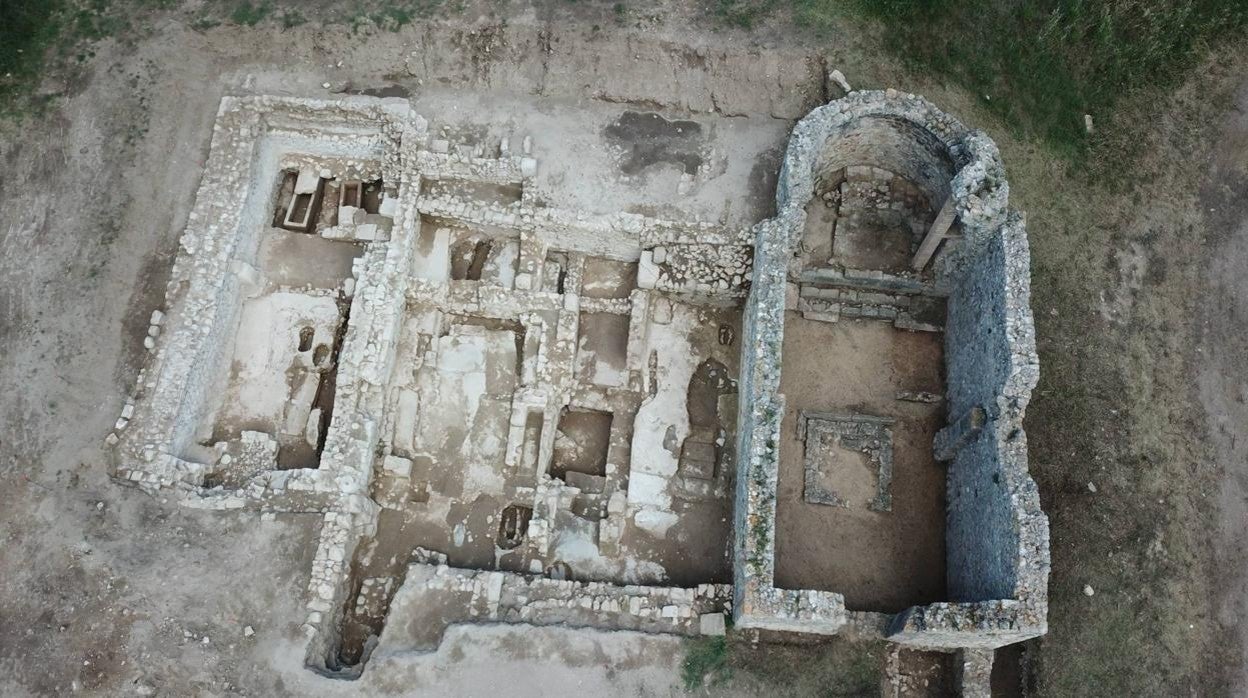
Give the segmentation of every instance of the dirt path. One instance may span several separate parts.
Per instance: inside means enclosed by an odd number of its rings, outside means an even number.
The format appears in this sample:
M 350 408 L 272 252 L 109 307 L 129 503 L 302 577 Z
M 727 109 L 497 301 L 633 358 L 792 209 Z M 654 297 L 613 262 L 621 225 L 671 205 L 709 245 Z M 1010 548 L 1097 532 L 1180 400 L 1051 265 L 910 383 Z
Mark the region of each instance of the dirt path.
M 1198 376 L 1200 401 L 1207 413 L 1212 449 L 1224 469 L 1218 500 L 1220 510 L 1218 548 L 1219 575 L 1222 585 L 1217 603 L 1218 618 L 1234 647 L 1248 647 L 1248 626 L 1242 622 L 1248 610 L 1248 482 L 1248 340 L 1248 223 L 1248 81 L 1237 92 L 1236 101 L 1220 129 L 1218 150 L 1201 190 L 1201 201 L 1209 234 L 1208 253 L 1210 261 L 1200 348 L 1203 358 Z M 1241 656 L 1236 663 L 1228 664 L 1228 680 L 1238 694 L 1248 689 L 1248 657 Z

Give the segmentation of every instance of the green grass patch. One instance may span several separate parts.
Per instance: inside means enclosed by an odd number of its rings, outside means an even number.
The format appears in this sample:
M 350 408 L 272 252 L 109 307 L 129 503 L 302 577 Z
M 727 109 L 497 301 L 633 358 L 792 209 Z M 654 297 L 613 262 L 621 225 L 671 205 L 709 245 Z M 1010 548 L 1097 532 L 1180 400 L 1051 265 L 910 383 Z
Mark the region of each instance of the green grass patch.
M 713 11 L 724 23 L 747 28 L 778 9 L 788 9 L 796 22 L 818 31 L 844 26 L 845 20 L 867 19 L 880 23 L 890 49 L 909 63 L 971 90 L 1012 128 L 1027 135 L 1041 137 L 1067 155 L 1083 152 L 1089 138 L 1083 115 L 1090 114 L 1095 120 L 1107 118 L 1120 95 L 1150 84 L 1170 85 L 1211 45 L 1248 26 L 1248 2 L 1219 0 L 1134 0 L 1126 3 L 1103 0 L 1037 0 L 1033 2 L 1001 2 L 993 0 L 761 0 L 717 0 Z
M 730 25 L 746 29 L 752 28 L 756 22 L 771 14 L 777 4 L 776 0 L 717 0 L 714 11 L 716 16 L 722 21 Z
M 454 12 L 462 11 L 464 5 L 456 3 L 448 7 L 445 0 L 373 0 L 355 5 L 344 15 L 332 13 L 316 18 L 327 25 L 341 22 L 350 26 L 353 33 L 375 29 L 397 31 L 416 21 L 436 16 L 440 10 L 448 9 Z
M 885 651 L 884 642 L 853 641 L 838 637 L 811 644 L 786 644 L 750 641 L 731 629 L 726 637 L 704 637 L 688 641 L 681 669 L 681 681 L 688 692 L 706 685 L 729 685 L 750 693 L 790 696 L 869 696 L 878 694 Z
M 89 43 L 108 38 L 128 40 L 153 12 L 173 7 L 176 0 L 131 0 L 124 2 L 109 0 L 0 0 L 0 117 L 18 116 L 36 111 L 52 99 L 50 95 L 37 96 L 32 93 L 44 75 L 85 62 L 93 54 Z
M 0 102 L 8 104 L 16 97 L 19 90 L 33 82 L 42 69 L 46 50 L 60 35 L 62 19 L 60 15 L 61 4 L 54 0 L 37 1 L 15 0 L 3 0 L 0 4 Z
M 689 642 L 685 658 L 682 664 L 681 675 L 686 690 L 693 690 L 702 685 L 709 675 L 713 683 L 726 679 L 729 654 L 728 642 L 725 636 L 700 638 Z
M 180 17 L 194 31 L 205 31 L 223 25 L 253 27 L 272 20 L 287 30 L 315 21 L 325 25 L 346 24 L 355 30 L 368 29 L 397 30 L 420 19 L 436 16 L 440 11 L 463 12 L 465 3 L 442 0 L 358 0 L 345 6 L 315 11 L 286 0 L 211 0 L 193 8 L 184 7 L 180 0 L 0 0 L 0 118 L 30 116 L 55 100 L 56 94 L 36 95 L 35 90 L 44 75 L 66 77 L 95 54 L 91 44 L 109 38 L 130 43 L 151 30 L 154 16 Z
M 432 15 L 442 4 L 441 0 L 416 0 L 418 1 L 382 3 L 371 15 L 372 22 L 380 28 L 396 31 L 418 19 Z
M 305 24 L 307 21 L 303 14 L 296 9 L 287 9 L 282 12 L 280 18 L 283 28 L 290 29 Z
M 1190 66 L 1208 44 L 1248 24 L 1248 6 L 1223 0 L 1138 0 L 1130 2 L 1075 0 L 1045 0 L 1023 3 L 940 0 L 855 0 L 853 8 L 885 24 L 900 54 L 965 86 L 986 101 L 1010 126 L 1032 132 L 1068 152 L 1082 149 L 1088 137 L 1083 115 L 1104 118 L 1122 93 L 1153 83 L 1171 83 Z M 799 0 L 809 20 L 819 21 L 814 11 L 826 7 L 826 0 Z
M 230 21 L 235 24 L 243 26 L 254 26 L 266 18 L 272 12 L 272 6 L 268 1 L 263 1 L 254 3 L 249 0 L 243 0 L 235 6 L 230 15 Z

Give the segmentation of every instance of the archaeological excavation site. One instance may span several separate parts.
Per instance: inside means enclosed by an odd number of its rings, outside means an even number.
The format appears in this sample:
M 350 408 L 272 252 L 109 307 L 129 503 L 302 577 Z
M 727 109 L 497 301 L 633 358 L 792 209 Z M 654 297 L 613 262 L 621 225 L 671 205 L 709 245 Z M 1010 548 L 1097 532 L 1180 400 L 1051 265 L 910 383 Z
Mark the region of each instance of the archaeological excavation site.
M 381 668 L 389 657 L 436 651 L 450 627 L 513 624 L 696 637 L 754 630 L 782 638 L 850 635 L 951 658 L 965 695 L 979 695 L 997 649 L 1046 633 L 1049 525 L 1028 469 L 1023 417 L 1039 374 L 1030 301 L 1030 259 L 1023 216 L 1010 208 L 1004 168 L 994 143 L 919 96 L 890 91 L 852 91 L 798 119 L 776 164 L 773 216 L 741 225 L 680 210 L 681 196 L 708 166 L 700 154 L 663 142 L 621 154 L 625 174 L 661 159 L 678 174 L 673 206 L 630 205 L 612 213 L 563 206 L 539 191 L 541 133 L 472 139 L 434 127 L 407 98 L 226 96 L 216 114 L 209 153 L 161 307 L 151 311 L 145 366 L 109 438 L 116 481 L 192 507 L 237 517 L 295 516 L 319 537 L 307 578 L 304 663 L 309 671 L 346 682 Z M 628 111 L 603 136 L 659 129 L 684 136 L 699 124 Z

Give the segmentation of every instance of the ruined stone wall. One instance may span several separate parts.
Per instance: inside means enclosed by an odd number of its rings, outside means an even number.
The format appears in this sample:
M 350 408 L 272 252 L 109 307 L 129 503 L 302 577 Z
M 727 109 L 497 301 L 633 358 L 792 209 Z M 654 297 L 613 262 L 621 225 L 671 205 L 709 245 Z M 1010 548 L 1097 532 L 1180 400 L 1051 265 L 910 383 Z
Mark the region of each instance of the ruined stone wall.
M 155 356 L 142 373 L 134 397 L 134 427 L 120 434 L 116 474 L 140 486 L 154 488 L 181 483 L 200 486 L 209 465 L 197 462 L 186 450 L 208 407 L 207 393 L 215 388 L 219 369 L 231 350 L 243 293 L 259 276 L 252 265 L 283 155 L 294 150 L 308 150 L 332 157 L 361 160 L 378 160 L 386 143 L 380 124 L 402 117 L 371 100 L 329 102 L 261 97 L 226 97 L 221 101 L 206 168 L 180 246 L 166 294 L 167 326 L 150 348 Z
M 825 179 L 833 172 L 852 166 L 872 165 L 897 174 L 921 187 L 937 206 L 950 194 L 950 181 L 958 168 L 965 163 L 953 161 L 948 146 L 932 132 L 907 119 L 889 116 L 865 116 L 829 122 L 825 143 L 820 151 L 815 171 L 817 179 Z
M 787 271 L 805 225 L 805 207 L 824 179 L 844 167 L 871 164 L 897 173 L 923 188 L 936 206 L 949 199 L 956 213 L 962 239 L 947 242 L 932 265 L 935 284 L 950 289 L 946 351 L 950 427 L 941 435 L 953 458 L 948 483 L 948 588 L 955 602 L 912 608 L 895 617 L 888 633 L 895 642 L 934 647 L 994 647 L 1041 634 L 1045 627 L 1048 562 L 1048 526 L 1027 468 L 1021 419 L 1038 373 L 1029 300 L 1029 258 L 1022 218 L 1008 211 L 1008 186 L 996 146 L 983 134 L 971 131 L 921 98 L 889 92 L 856 92 L 811 112 L 793 130 L 777 186 L 777 217 L 757 225 L 753 285 L 745 310 L 738 436 L 735 573 L 737 624 L 744 627 L 770 627 L 820 633 L 837 632 L 847 616 L 840 595 L 774 589 L 777 436 L 784 401 L 779 391 Z M 985 419 L 971 409 L 983 408 Z
M 279 172 L 290 165 L 291 153 L 319 152 L 328 157 L 372 160 L 380 157 L 382 145 L 377 133 L 342 134 L 337 140 L 319 145 L 314 137 L 273 129 L 262 116 L 251 126 L 256 138 L 241 139 L 241 146 L 250 150 L 249 165 L 242 171 L 243 177 L 221 201 L 227 205 L 232 196 L 238 196 L 232 219 L 221 218 L 216 222 L 222 235 L 216 240 L 192 240 L 184 235 L 183 245 L 202 244 L 204 252 L 212 252 L 220 244 L 222 253 L 229 256 L 214 260 L 228 270 L 217 279 L 201 272 L 191 275 L 189 282 L 176 276 L 170 286 L 169 305 L 176 303 L 181 284 L 202 286 L 205 293 L 187 293 L 188 304 L 207 296 L 211 301 L 201 304 L 202 314 L 190 316 L 199 328 L 201 342 L 181 342 L 181 348 L 200 352 L 197 358 L 181 355 L 169 364 L 189 368 L 182 391 L 176 395 L 182 402 L 177 409 L 168 451 L 188 461 L 195 461 L 195 455 L 189 452 L 197 426 L 209 418 L 213 393 L 221 389 L 220 378 L 227 373 L 243 303 L 264 281 L 256 267 L 258 251 L 263 232 L 274 208 Z M 180 321 L 185 312 L 174 315 Z
M 205 171 L 165 296 L 167 324 L 151 344 L 152 360 L 142 373 L 126 418 L 118 421 L 120 432 L 133 417 L 134 425 L 117 438 L 115 475 L 144 489 L 172 491 L 186 505 L 201 508 L 322 513 L 321 535 L 309 583 L 308 615 L 303 629 L 309 641 L 307 664 L 326 671 L 337 645 L 338 618 L 346 598 L 347 569 L 358 541 L 374 531 L 378 507 L 367 498 L 385 385 L 391 369 L 418 218 L 415 199 L 421 185 L 415 162 L 426 140 L 425 121 L 411 113 L 407 101 L 352 98 L 332 101 L 230 96 L 222 100 Z M 351 320 L 339 359 L 333 419 L 327 432 L 319 470 L 265 471 L 236 491 L 202 487 L 211 463 L 198 462 L 191 442 L 211 407 L 209 397 L 227 371 L 242 304 L 249 292 L 265 284 L 256 265 L 260 234 L 266 230 L 280 170 L 324 161 L 362 176 L 380 174 L 397 195 L 396 233 L 389 243 L 373 243 L 363 255 L 351 308 Z
M 238 113 L 229 99 L 222 102 L 206 169 L 171 276 L 167 296 L 167 307 L 178 303 L 186 312 L 171 317 L 164 331 L 165 341 L 153 345 L 154 359 L 141 377 L 138 395 L 148 397 L 147 405 L 140 401 L 138 410 L 150 414 L 126 435 L 127 455 L 138 463 L 154 460 L 160 453 L 180 454 L 195 429 L 195 416 L 212 376 L 205 365 L 223 360 L 229 349 L 209 340 L 217 328 L 226 326 L 237 319 L 238 277 L 228 272 L 245 211 L 239 204 L 247 198 L 250 178 L 231 176 L 236 171 L 250 172 L 259 156 L 259 138 L 242 136 L 258 131 L 260 116 L 253 112 Z M 189 417 L 181 417 L 186 410 L 192 413 Z
M 774 579 L 774 502 L 777 472 L 767 465 L 778 460 L 778 438 L 783 410 L 783 396 L 779 394 L 779 363 L 782 335 L 774 331 L 774 324 L 783 322 L 785 261 L 787 250 L 783 237 L 786 233 L 770 220 L 756 226 L 755 279 L 743 311 L 738 411 L 736 492 L 734 501 L 735 559 L 735 593 L 738 615 L 748 612 L 747 597 L 755 595 L 754 588 L 772 586 Z
M 783 221 L 792 236 L 790 243 L 795 245 L 805 222 L 804 206 L 815 194 L 818 181 L 832 172 L 851 165 L 872 165 L 896 172 L 923 188 L 936 207 L 948 196 L 953 197 L 964 239 L 957 247 L 973 254 L 992 236 L 1003 220 L 1008 202 L 1008 186 L 996 146 L 985 135 L 969 130 L 922 98 L 889 90 L 856 92 L 814 110 L 794 127 L 777 186 L 778 220 Z M 959 267 L 963 252 L 950 250 L 941 256 L 959 263 L 936 267 L 939 276 L 951 275 Z
M 526 153 L 487 158 L 429 142 L 426 124 L 405 101 L 356 98 L 317 100 L 247 97 L 223 99 L 206 168 L 169 285 L 165 308 L 150 339 L 153 356 L 109 443 L 116 446 L 115 475 L 133 485 L 170 494 L 193 508 L 316 513 L 322 525 L 308 586 L 307 615 L 302 630 L 308 640 L 306 662 L 311 669 L 341 677 L 357 676 L 362 666 L 341 667 L 338 655 L 344 606 L 352 592 L 350 569 L 358 545 L 374 535 L 379 508 L 370 498 L 370 483 L 386 426 L 387 398 L 409 294 L 413 292 L 412 266 L 423 214 L 514 231 L 521 237 L 558 239 L 562 246 L 629 261 L 646 256 L 656 270 L 650 280 L 655 288 L 701 294 L 725 302 L 743 295 L 748 284 L 750 235 L 701 221 L 662 220 L 626 213 L 596 216 L 544 207 L 522 199 L 511 206 L 428 193 L 424 179 L 446 178 L 514 184 L 531 177 L 537 165 Z M 249 295 L 267 285 L 257 252 L 275 204 L 282 170 L 310 170 L 385 181 L 383 214 L 393 221 L 387 239 L 371 239 L 353 265 L 348 318 L 336 365 L 334 403 L 316 468 L 277 470 L 275 441 L 260 433 L 259 472 L 239 486 L 205 481 L 223 456 L 198 443 L 196 430 L 210 421 L 235 342 L 242 307 Z M 674 621 L 662 615 L 668 606 L 679 609 L 683 590 L 670 590 L 673 601 L 655 610 L 659 630 L 675 623 L 687 632 L 691 616 Z M 632 301 L 588 299 L 585 307 L 638 304 L 638 291 Z M 506 300 L 506 294 L 487 288 L 473 302 Z M 715 590 L 721 610 L 728 605 L 729 588 Z
M 417 203 L 421 186 L 417 156 L 427 139 L 425 120 L 408 113 L 406 104 L 380 121 L 388 143 L 381 162 L 383 180 L 398 194 L 391 242 L 367 248 L 351 306 L 350 320 L 340 356 L 333 417 L 326 436 L 320 468 L 325 485 L 339 494 L 334 511 L 327 513 L 309 584 L 308 616 L 303 629 L 309 640 L 305 660 L 310 669 L 333 670 L 340 641 L 341 622 L 350 585 L 349 566 L 359 542 L 375 533 L 379 507 L 368 496 L 386 401 L 385 388 L 394 369 L 397 341 L 404 314 L 413 252 L 420 228 Z M 348 675 L 358 675 L 361 665 L 348 669 Z
M 553 579 L 510 572 L 451 568 L 443 564 L 415 563 L 409 566 L 402 585 L 392 601 L 389 617 L 376 652 L 377 658 L 403 653 L 436 651 L 447 626 L 467 622 L 516 623 L 679 634 L 687 636 L 724 634 L 724 611 L 732 594 L 728 585 L 704 584 L 689 588 L 641 586 Z
M 360 512 L 342 509 L 323 514 L 317 550 L 313 559 L 308 584 L 307 618 L 301 628 L 308 642 L 305 648 L 305 665 L 312 670 L 329 675 L 350 678 L 357 677 L 362 669 L 361 665 L 344 671 L 337 666 L 336 654 L 341 644 L 340 628 L 349 594 L 349 569 L 357 547 L 362 540 L 376 533 L 377 506 L 364 497 L 354 502 L 366 508 Z
M 755 270 L 753 284 L 743 312 L 741 371 L 739 382 L 736 489 L 734 499 L 734 615 L 738 627 L 829 634 L 837 633 L 849 620 L 841 594 L 812 590 L 781 590 L 774 587 L 776 490 L 778 477 L 778 445 L 785 403 L 779 390 L 786 286 L 786 273 L 790 251 L 790 230 L 775 219 L 756 225 Z
M 154 355 L 120 424 L 136 422 L 119 440 L 117 476 L 148 489 L 174 490 L 192 507 L 318 512 L 323 526 L 310 580 L 306 632 L 309 666 L 332 672 L 355 546 L 374 532 L 378 508 L 367 495 L 385 425 L 386 397 L 408 296 L 425 291 L 410 275 L 422 214 L 515 231 L 538 242 L 556 234 L 564 246 L 639 264 L 638 284 L 645 288 L 731 299 L 745 294 L 751 262 L 746 237 L 707 223 L 657 220 L 633 214 L 591 216 L 518 202 L 509 206 L 421 192 L 425 166 L 429 175 L 509 182 L 536 166 L 526 157 L 458 159 L 429 145 L 425 124 L 402 100 L 286 100 L 270 98 L 227 98 L 222 104 L 207 168 L 169 286 L 169 324 L 152 347 Z M 790 296 L 789 268 L 805 222 L 804 208 L 823 179 L 844 166 L 883 166 L 917 182 L 931 198 L 953 197 L 962 240 L 943 249 L 933 265 L 937 284 L 949 289 L 947 343 L 950 424 L 979 407 L 986 417 L 966 439 L 951 439 L 948 516 L 949 588 L 953 602 L 912 608 L 892 620 L 892 640 L 936 647 L 992 647 L 1044 632 L 1048 552 L 1047 525 L 1027 470 L 1021 419 L 1037 375 L 1029 301 L 1026 238 L 1021 219 L 1007 216 L 1007 188 L 995 146 L 919 98 L 890 92 L 859 92 L 814 111 L 795 128 L 777 188 L 778 216 L 753 227 L 753 282 L 744 309 L 738 408 L 733 609 L 739 626 L 833 635 L 854 620 L 837 592 L 775 588 L 775 526 L 778 447 L 785 397 L 779 392 L 785 309 Z M 256 236 L 272 206 L 273 183 L 290 153 L 370 162 L 370 171 L 379 170 L 394 204 L 392 238 L 370 244 L 358 262 L 349 320 L 338 363 L 337 391 L 318 470 L 266 471 L 237 490 L 202 487 L 207 466 L 185 451 L 230 349 L 242 299 L 255 279 Z M 552 603 L 537 610 L 560 623 L 582 612 Z M 677 622 L 662 615 L 659 607 L 656 627 L 691 629 L 692 610 Z M 475 576 L 480 584 L 517 583 L 517 578 Z M 631 611 L 618 622 L 641 628 L 645 617 Z M 726 588 L 711 595 L 726 607 Z

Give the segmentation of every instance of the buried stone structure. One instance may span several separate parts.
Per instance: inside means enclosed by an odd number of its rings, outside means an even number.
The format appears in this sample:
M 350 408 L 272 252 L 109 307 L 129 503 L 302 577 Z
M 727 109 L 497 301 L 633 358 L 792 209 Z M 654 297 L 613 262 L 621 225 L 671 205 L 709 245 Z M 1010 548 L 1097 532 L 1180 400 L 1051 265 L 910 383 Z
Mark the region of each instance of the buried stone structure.
M 722 633 L 729 615 L 738 627 L 834 635 L 847 626 L 922 649 L 990 648 L 1040 635 L 1046 627 L 1047 524 L 1028 470 L 1021 419 L 1038 373 L 1028 297 L 1029 260 L 1022 219 L 1007 207 L 1007 187 L 995 145 L 918 98 L 889 92 L 857 92 L 812 112 L 795 127 L 779 179 L 777 216 L 747 230 L 626 213 L 592 214 L 543 206 L 531 194 L 537 167 L 528 141 L 467 145 L 438 139 L 404 99 L 227 97 L 218 112 L 209 160 L 169 283 L 165 309 L 155 311 L 145 344 L 152 355 L 109 440 L 120 482 L 176 495 L 184 505 L 318 519 L 320 540 L 308 582 L 307 665 L 330 676 L 358 677 L 370 655 L 431 650 L 449 623 L 518 622 L 685 634 Z

